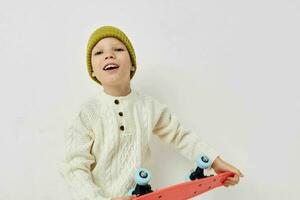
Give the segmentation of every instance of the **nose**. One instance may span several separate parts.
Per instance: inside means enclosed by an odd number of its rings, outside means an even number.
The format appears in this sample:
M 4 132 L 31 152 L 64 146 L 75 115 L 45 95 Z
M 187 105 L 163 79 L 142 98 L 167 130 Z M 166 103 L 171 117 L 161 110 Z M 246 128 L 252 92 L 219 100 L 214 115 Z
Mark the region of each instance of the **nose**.
M 108 52 L 106 56 L 105 54 L 105 60 L 111 58 L 115 58 L 115 57 L 114 53 L 110 52 Z

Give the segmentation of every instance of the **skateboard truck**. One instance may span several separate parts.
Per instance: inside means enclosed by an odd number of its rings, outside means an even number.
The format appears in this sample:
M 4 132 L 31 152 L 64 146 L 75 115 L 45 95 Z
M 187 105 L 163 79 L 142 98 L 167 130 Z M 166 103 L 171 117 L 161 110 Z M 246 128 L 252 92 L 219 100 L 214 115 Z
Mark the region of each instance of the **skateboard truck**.
M 204 169 L 208 168 L 212 163 L 210 159 L 204 154 L 200 154 L 197 158 L 197 168 L 189 174 L 186 177 L 186 181 L 192 181 L 194 180 L 209 177 L 204 175 Z
M 151 174 L 150 173 L 147 169 L 143 168 L 140 168 L 136 171 L 135 176 L 135 180 L 136 184 L 135 188 L 130 189 L 128 192 L 128 194 L 129 196 L 134 195 L 140 196 L 143 195 L 153 192 L 150 185 L 148 184 L 151 178 Z

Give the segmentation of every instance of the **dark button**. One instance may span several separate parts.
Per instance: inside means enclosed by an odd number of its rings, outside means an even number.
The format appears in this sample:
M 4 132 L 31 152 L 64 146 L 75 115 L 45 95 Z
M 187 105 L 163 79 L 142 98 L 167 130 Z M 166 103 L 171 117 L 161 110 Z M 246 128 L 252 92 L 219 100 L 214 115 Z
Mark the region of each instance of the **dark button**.
M 119 100 L 115 100 L 115 102 L 114 100 L 115 104 L 119 104 Z
M 124 125 L 120 126 L 120 128 L 123 132 L 124 130 L 124 126 L 122 126 Z
M 119 115 L 122 116 L 123 116 L 123 112 L 119 112 Z

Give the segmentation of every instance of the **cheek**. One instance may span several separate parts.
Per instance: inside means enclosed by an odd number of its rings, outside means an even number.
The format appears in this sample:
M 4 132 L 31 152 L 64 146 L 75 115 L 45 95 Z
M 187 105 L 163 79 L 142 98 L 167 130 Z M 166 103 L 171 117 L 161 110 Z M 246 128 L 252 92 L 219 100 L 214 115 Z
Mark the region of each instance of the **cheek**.
M 95 72 L 95 70 L 99 71 L 99 66 L 101 66 L 101 64 L 98 59 L 92 58 L 91 61 L 92 67 Z
M 128 53 L 126 56 L 125 54 L 123 58 L 122 59 L 125 66 L 126 64 L 126 67 L 131 67 L 131 61 L 130 56 Z
M 94 68 L 97 64 L 96 59 L 95 60 L 92 56 L 91 61 L 91 63 Z

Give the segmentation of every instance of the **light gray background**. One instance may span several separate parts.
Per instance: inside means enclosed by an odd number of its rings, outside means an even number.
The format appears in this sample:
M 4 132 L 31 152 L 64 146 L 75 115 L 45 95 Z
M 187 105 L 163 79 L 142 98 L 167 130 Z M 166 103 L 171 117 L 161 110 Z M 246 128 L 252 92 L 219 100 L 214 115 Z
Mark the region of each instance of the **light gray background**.
M 85 48 L 89 36 L 97 27 L 110 24 L 119 27 L 127 33 L 135 48 L 137 56 L 138 70 L 132 82 L 132 87 L 155 97 L 168 105 L 173 112 L 179 117 L 184 127 L 199 135 L 218 150 L 224 159 L 241 169 L 245 175 L 237 187 L 217 189 L 194 199 L 210 200 L 217 199 L 243 200 L 264 199 L 299 199 L 300 107 L 299 77 L 300 15 L 300 2 L 295 0 L 211 1 L 176 1 L 172 0 L 130 1 L 7 1 L 1 0 L 0 11 L 1 108 L 0 169 L 0 199 L 7 200 L 23 199 L 30 200 L 68 200 L 71 196 L 58 172 L 58 164 L 64 155 L 63 133 L 81 104 L 85 99 L 97 93 L 101 88 L 88 77 L 85 62 Z M 154 163 L 152 185 L 156 189 L 180 182 L 189 170 L 196 165 L 182 156 L 172 147 L 154 138 L 152 145 Z

